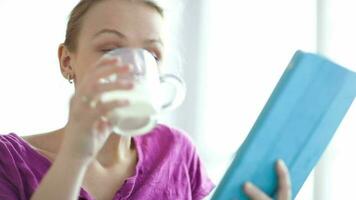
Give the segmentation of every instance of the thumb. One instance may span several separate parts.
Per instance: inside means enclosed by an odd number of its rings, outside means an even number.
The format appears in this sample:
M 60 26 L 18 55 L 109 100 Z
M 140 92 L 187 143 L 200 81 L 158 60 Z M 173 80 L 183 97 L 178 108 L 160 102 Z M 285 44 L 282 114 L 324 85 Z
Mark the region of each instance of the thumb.
M 96 137 L 98 137 L 102 140 L 106 140 L 109 136 L 112 131 L 112 125 L 108 119 L 104 116 L 101 116 L 94 124 L 94 129 L 96 133 Z

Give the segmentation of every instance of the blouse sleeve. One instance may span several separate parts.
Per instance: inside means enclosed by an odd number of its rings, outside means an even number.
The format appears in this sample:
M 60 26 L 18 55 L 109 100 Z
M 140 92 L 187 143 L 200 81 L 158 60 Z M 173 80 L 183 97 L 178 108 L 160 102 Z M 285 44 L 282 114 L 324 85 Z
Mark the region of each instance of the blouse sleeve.
M 195 200 L 200 200 L 207 196 L 212 191 L 215 186 L 208 176 L 207 175 L 206 171 L 198 155 L 194 146 L 193 145 L 191 152 L 191 160 L 189 166 L 189 174 L 191 178 L 192 199 Z
M 181 149 L 184 149 L 185 153 L 185 160 L 187 167 L 187 168 L 189 175 L 192 195 L 192 199 L 195 200 L 200 200 L 209 195 L 209 193 L 213 190 L 215 186 L 214 184 L 210 179 L 207 174 L 204 166 L 197 152 L 196 147 L 195 147 L 187 133 L 181 130 L 175 130 L 176 132 L 180 132 L 181 135 L 183 135 L 183 139 L 184 147 Z
M 12 200 L 16 200 L 20 199 L 17 195 L 15 190 L 14 189 L 4 178 L 3 174 L 1 174 L 0 181 L 0 199 Z
M 14 171 L 16 171 L 16 167 L 13 164 L 13 158 L 11 153 L 12 151 L 11 144 L 5 137 L 5 136 L 0 135 L 0 188 L 0 199 L 13 200 L 15 200 L 24 199 L 20 197 L 14 184 L 14 182 L 18 181 L 18 179 L 14 176 Z

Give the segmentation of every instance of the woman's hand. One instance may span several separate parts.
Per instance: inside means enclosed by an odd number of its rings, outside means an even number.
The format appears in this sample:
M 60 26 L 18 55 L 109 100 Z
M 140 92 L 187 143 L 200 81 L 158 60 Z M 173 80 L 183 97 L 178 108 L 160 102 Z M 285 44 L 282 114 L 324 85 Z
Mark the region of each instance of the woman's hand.
M 276 169 L 278 177 L 278 189 L 277 193 L 276 200 L 290 200 L 292 199 L 291 188 L 291 183 L 288 170 L 285 164 L 282 160 L 278 160 L 276 165 Z M 253 200 L 272 200 L 272 198 L 268 196 L 258 188 L 248 181 L 244 186 L 244 190 L 247 195 Z
M 65 129 L 64 137 L 60 151 L 61 155 L 65 154 L 65 157 L 70 157 L 77 161 L 83 161 L 88 164 L 96 155 L 102 147 L 110 134 L 112 130 L 111 124 L 105 117 L 108 112 L 115 108 L 123 107 L 128 105 L 128 100 L 120 100 L 103 103 L 99 101 L 99 98 L 102 93 L 115 90 L 130 90 L 133 86 L 132 75 L 132 71 L 129 65 L 121 65 L 119 60 L 114 58 L 105 58 L 100 60 L 94 65 L 90 67 L 76 89 L 75 93 L 70 101 L 69 121 Z M 118 78 L 116 82 L 100 83 L 100 80 L 114 74 L 120 75 L 120 77 L 125 77 L 125 80 Z

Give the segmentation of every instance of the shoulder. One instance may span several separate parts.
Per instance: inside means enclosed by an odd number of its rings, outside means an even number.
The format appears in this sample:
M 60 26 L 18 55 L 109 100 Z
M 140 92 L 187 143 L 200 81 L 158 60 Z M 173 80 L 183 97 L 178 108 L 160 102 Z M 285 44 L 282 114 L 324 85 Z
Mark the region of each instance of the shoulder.
M 0 176 L 7 179 L 9 181 L 15 181 L 20 179 L 19 174 L 19 166 L 24 166 L 26 165 L 27 155 L 27 150 L 25 146 L 21 140 L 21 138 L 14 133 L 10 133 L 5 135 L 0 135 L 0 156 L 1 154 L 0 163 Z
M 5 135 L 0 135 L 0 156 L 1 154 L 0 163 L 0 169 L 6 171 L 6 169 L 24 169 L 28 170 L 30 168 L 30 164 L 36 164 L 32 167 L 37 167 L 41 163 L 46 162 L 47 165 L 48 160 L 42 155 L 40 155 L 36 148 L 35 148 L 26 140 L 15 133 L 10 133 Z M 31 138 L 32 141 L 35 138 Z
M 194 145 L 188 133 L 182 129 L 169 125 L 163 124 L 158 124 L 155 129 L 146 135 L 140 137 L 139 140 L 144 143 L 149 143 L 161 148 L 168 147 L 170 148 L 175 147 L 173 148 L 187 149 L 194 148 Z
M 189 165 L 194 158 L 197 157 L 197 154 L 195 146 L 192 141 L 187 132 L 181 129 L 173 127 L 168 125 L 162 124 L 158 124 L 154 130 L 147 134 L 136 138 L 139 147 L 139 151 L 142 151 L 144 155 L 144 162 L 151 163 L 158 166 L 158 162 L 162 162 L 168 165 L 180 163 L 184 166 Z
M 177 142 L 186 142 L 191 143 L 191 139 L 188 133 L 182 129 L 170 125 L 159 123 L 156 127 L 152 132 L 146 135 L 148 138 L 164 140 L 167 141 L 167 140 Z
M 60 148 L 61 140 L 62 139 L 60 135 L 55 131 L 52 132 L 37 134 L 22 137 L 23 140 L 33 149 L 38 153 L 45 157 L 49 160 L 53 162 Z
M 0 167 L 8 166 L 9 167 L 14 167 L 11 165 L 19 164 L 17 163 L 23 162 L 27 162 L 27 161 L 32 159 L 33 155 L 36 151 L 30 147 L 32 146 L 25 140 L 21 137 L 15 133 L 10 133 L 5 135 L 0 135 L 0 153 L 1 157 L 0 162 Z
M 16 152 L 20 153 L 24 151 L 25 151 L 24 145 L 23 144 L 23 140 L 22 142 L 19 136 L 18 136 L 14 133 L 10 133 L 5 135 L 0 135 L 0 151 L 1 155 L 8 155 Z
M 31 147 L 38 151 L 43 152 L 41 151 L 50 152 L 56 152 L 59 145 L 60 140 L 59 139 L 55 134 L 51 133 L 42 133 L 44 134 L 39 134 L 26 136 L 22 137 Z
M 162 174 L 166 174 L 166 177 L 177 177 L 173 180 L 179 180 L 182 182 L 176 184 L 184 185 L 189 183 L 189 186 L 193 199 L 203 199 L 214 187 L 214 185 L 208 177 L 202 164 L 193 141 L 190 137 L 187 132 L 182 129 L 163 124 L 159 124 L 153 131 L 139 138 L 141 148 L 144 152 L 143 156 L 145 169 L 149 169 L 153 171 L 157 170 L 157 172 L 162 178 Z M 166 184 L 169 184 L 170 179 L 166 180 Z M 155 174 L 151 172 L 150 174 Z
M 45 165 L 41 157 L 38 157 L 35 152 L 23 138 L 14 133 L 10 133 L 5 135 L 0 135 L 0 156 L 1 154 L 0 163 L 0 194 L 6 194 L 9 199 L 11 195 L 16 199 L 28 199 L 30 195 L 31 191 L 36 183 L 38 183 L 41 178 L 49 166 L 49 164 Z
M 26 140 L 15 133 L 11 133 L 4 135 L 0 135 L 0 156 L 1 154 L 0 163 L 0 172 L 14 172 L 18 175 L 22 171 L 35 171 L 41 173 L 47 169 L 50 164 L 48 160 L 45 156 L 40 154 L 41 152 L 37 151 L 37 148 L 35 148 Z M 12 175 L 9 173 L 7 173 L 7 175 Z
M 19 177 L 15 175 L 17 170 L 13 160 L 16 155 L 21 155 L 23 148 L 18 139 L 14 133 L 4 135 L 0 135 L 0 156 L 1 154 L 0 163 L 0 197 L 8 199 L 19 199 L 18 193 L 19 193 L 16 187 L 13 186 L 18 183 Z

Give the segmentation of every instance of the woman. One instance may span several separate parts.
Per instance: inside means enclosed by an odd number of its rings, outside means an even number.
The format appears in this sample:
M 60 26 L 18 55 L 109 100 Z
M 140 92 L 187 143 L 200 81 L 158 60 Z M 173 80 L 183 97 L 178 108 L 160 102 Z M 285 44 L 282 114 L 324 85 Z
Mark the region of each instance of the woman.
M 124 100 L 103 103 L 99 101 L 94 107 L 92 103 L 103 92 L 115 90 L 130 90 L 133 86 L 133 82 L 119 80 L 113 83 L 99 84 L 99 79 L 112 74 L 117 74 L 130 78 L 133 72 L 129 65 L 121 65 L 120 60 L 110 58 L 100 59 L 104 53 L 115 48 L 126 47 L 135 47 L 147 49 L 159 60 L 163 59 L 163 43 L 162 36 L 163 10 L 158 4 L 150 0 L 82 0 L 72 11 L 68 24 L 65 42 L 59 46 L 58 54 L 62 75 L 75 83 L 75 93 L 70 101 L 70 109 L 68 122 L 63 128 L 47 133 L 39 134 L 22 138 L 13 133 L 6 135 L 0 136 L 0 199 L 30 199 L 34 200 L 55 199 L 95 199 L 176 199 L 186 200 L 193 199 L 202 199 L 212 191 L 214 185 L 206 175 L 195 149 L 188 138 L 179 130 L 160 124 L 151 132 L 143 136 L 126 139 L 112 133 L 110 124 L 103 116 L 113 108 L 121 108 L 126 106 L 130 103 Z M 280 178 L 278 195 L 280 200 L 290 199 L 290 189 L 287 169 L 280 164 L 277 170 Z M 246 184 L 245 191 L 252 199 L 271 199 L 251 184 Z

